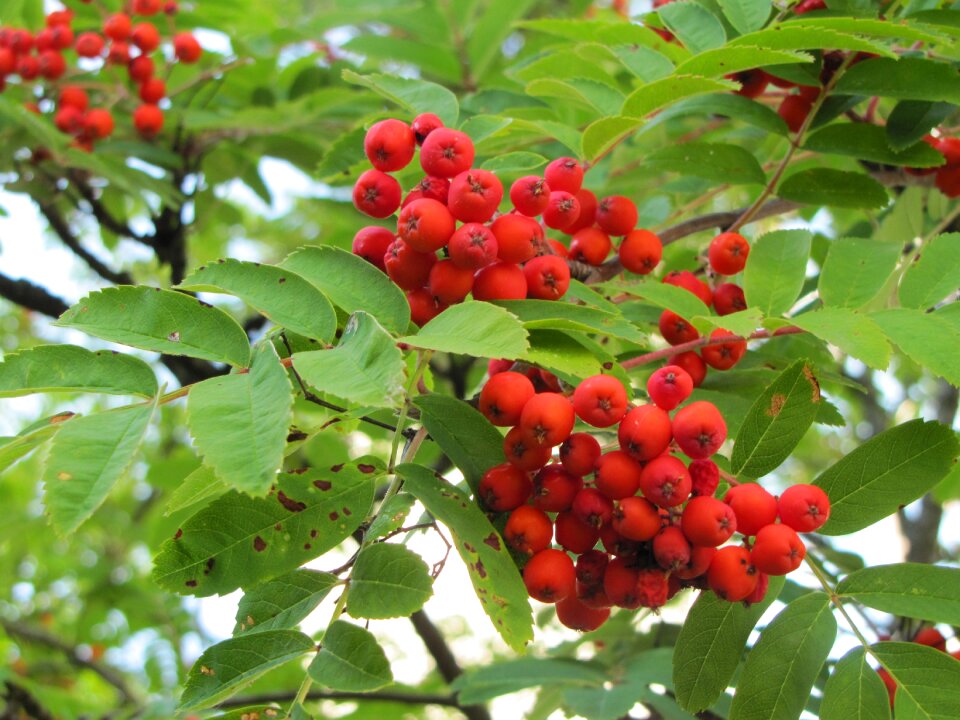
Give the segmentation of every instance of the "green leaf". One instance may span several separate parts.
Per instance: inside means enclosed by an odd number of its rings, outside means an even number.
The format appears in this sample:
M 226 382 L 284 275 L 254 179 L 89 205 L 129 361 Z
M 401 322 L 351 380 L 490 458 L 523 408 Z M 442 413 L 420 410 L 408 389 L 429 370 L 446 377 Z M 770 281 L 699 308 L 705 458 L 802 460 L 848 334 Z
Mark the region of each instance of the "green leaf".
M 898 20 L 867 18 L 817 16 L 811 17 L 806 15 L 786 22 L 780 27 L 790 27 L 798 25 L 819 30 L 834 30 L 847 33 L 883 38 L 892 38 L 922 42 L 937 43 L 948 39 L 946 37 L 930 30 L 921 28 L 919 24 L 909 20 Z
M 828 535 L 847 534 L 868 526 L 922 496 L 942 479 L 951 468 L 960 449 L 955 433 L 941 424 L 917 419 L 890 429 L 872 438 L 819 475 L 814 484 L 823 489 L 830 498 L 831 510 L 829 519 L 819 532 Z
M 716 143 L 689 142 L 661 147 L 645 157 L 645 164 L 653 169 L 677 172 L 686 175 L 733 184 L 764 184 L 766 180 L 765 173 L 752 153 L 736 145 Z
M 772 6 L 771 0 L 719 0 L 719 4 L 730 23 L 741 33 L 753 32 L 762 28 L 766 23 L 770 15 Z
M 525 657 L 511 659 L 480 667 L 465 673 L 456 679 L 450 687 L 457 692 L 459 702 L 464 705 L 482 704 L 494 698 L 513 693 L 523 689 L 554 685 L 598 686 L 606 682 L 607 676 L 601 668 L 579 660 Z
M 887 204 L 889 197 L 883 186 L 866 174 L 825 168 L 812 168 L 794 173 L 781 182 L 776 194 L 784 199 L 811 205 L 825 205 L 833 207 L 868 208 L 879 208 Z
M 318 288 L 336 305 L 349 314 L 361 310 L 374 316 L 391 333 L 403 333 L 407 331 L 410 320 L 409 305 L 402 291 L 382 272 L 371 264 L 347 251 L 334 247 L 324 246 L 320 247 L 305 247 L 291 254 L 281 262 L 280 267 L 294 271 Z
M 832 344 L 851 356 L 878 370 L 886 370 L 889 366 L 891 347 L 881 329 L 870 317 L 845 308 L 825 307 L 813 312 L 804 313 L 791 318 L 793 324 Z
M 821 720 L 890 720 L 890 706 L 888 693 L 884 684 L 875 670 L 868 663 L 865 651 L 861 646 L 849 652 L 837 663 L 824 688 L 820 714 Z
M 960 233 L 946 233 L 935 237 L 922 247 L 917 260 L 909 267 L 902 280 L 898 291 L 901 304 L 906 307 L 924 309 L 934 306 L 960 287 Z
M 404 337 L 400 341 L 415 347 L 444 352 L 471 355 L 477 357 L 513 359 L 522 356 L 529 347 L 526 331 L 518 319 L 505 310 L 489 303 L 476 301 L 452 305 L 423 326 L 416 335 Z
M 346 82 L 366 87 L 392 102 L 404 108 L 413 116 L 426 112 L 431 112 L 439 116 L 446 126 L 455 127 L 459 118 L 459 104 L 455 94 L 443 86 L 425 80 L 405 78 L 393 75 L 377 74 L 361 75 L 350 70 L 344 70 L 341 75 Z
M 743 35 L 730 41 L 729 46 L 754 46 L 769 49 L 795 50 L 832 49 L 847 50 L 893 56 L 893 52 L 881 44 L 858 37 L 854 35 L 821 27 L 809 27 L 793 24 L 779 24 L 773 27 Z
M 912 309 L 893 309 L 874 313 L 870 316 L 890 339 L 909 357 L 931 372 L 942 377 L 955 386 L 960 386 L 960 358 L 955 351 L 960 344 L 960 305 L 952 304 L 934 312 L 928 313 Z
M 449 83 L 456 84 L 461 81 L 461 69 L 456 53 L 449 47 L 423 41 L 382 34 L 361 34 L 355 36 L 341 46 L 344 49 L 362 56 L 395 61 L 420 67 L 423 71 Z M 441 35 L 437 40 L 445 40 Z
M 227 593 L 241 586 L 246 587 L 291 571 L 338 545 L 363 522 L 372 505 L 376 481 L 382 476 L 383 468 L 362 460 L 326 468 L 280 474 L 277 483 L 277 491 L 266 498 L 256 498 L 232 491 L 215 500 L 188 519 L 171 539 L 164 542 L 155 558 L 153 577 L 160 586 L 172 592 L 202 596 Z
M 880 642 L 871 647 L 879 662 L 886 668 L 898 685 L 895 698 L 894 715 L 898 720 L 955 720 L 960 714 L 960 666 L 955 658 L 936 649 L 916 643 L 892 642 Z
M 46 418 L 25 428 L 17 436 L 0 438 L 0 473 L 33 451 L 56 433 L 65 421 L 77 417 L 72 413 L 66 413 Z
M 531 339 L 531 348 L 521 359 L 532 365 L 540 366 L 572 381 L 578 381 L 612 368 L 615 363 L 608 357 L 602 360 L 585 345 L 588 341 L 585 336 L 550 330 L 533 330 L 530 335 Z M 604 363 L 610 363 L 605 369 Z
M 407 493 L 400 492 L 394 495 L 382 504 L 373 520 L 364 535 L 366 539 L 376 539 L 384 536 L 400 528 L 416 502 L 416 498 Z
M 497 631 L 508 645 L 519 652 L 533 637 L 532 616 L 525 585 L 502 539 L 484 514 L 466 494 L 426 468 L 411 464 L 403 464 L 396 469 L 404 479 L 405 489 L 414 495 L 434 517 L 446 526 L 453 536 L 453 543 L 468 569 L 472 582 L 483 607 Z
M 687 290 L 673 285 L 647 278 L 640 282 L 617 282 L 607 283 L 606 287 L 638 297 L 655 306 L 669 310 L 685 318 L 690 318 L 698 316 L 708 316 L 710 312 L 706 305 L 695 295 Z
M 744 274 L 744 291 L 749 306 L 758 306 L 768 318 L 778 316 L 788 312 L 800 294 L 804 283 L 807 263 L 810 253 L 812 234 L 806 230 L 780 230 L 767 233 L 755 240 L 748 256 Z
M 176 512 L 221 495 L 230 489 L 227 484 L 218 478 L 213 469 L 205 465 L 201 465 L 188 475 L 172 492 L 163 513 L 168 516 Z
M 183 293 L 141 286 L 119 286 L 91 293 L 69 309 L 54 324 L 58 326 L 72 328 L 102 339 L 148 350 L 175 355 L 182 355 L 244 367 L 248 365 L 250 357 L 249 341 L 242 327 L 226 313 Z
M 383 650 L 372 633 L 365 629 L 342 620 L 337 620 L 328 627 L 323 637 L 321 649 L 308 668 L 309 675 L 318 684 L 333 690 L 351 692 L 369 692 L 390 684 L 393 680 L 390 665 Z
M 491 467 L 503 461 L 503 437 L 480 412 L 465 402 L 443 394 L 433 393 L 416 397 L 413 402 L 421 412 L 421 421 L 433 439 L 462 473 L 470 488 L 475 492 L 484 473 Z
M 685 99 L 659 114 L 656 120 L 665 122 L 672 118 L 695 114 L 710 117 L 717 115 L 728 117 L 752 125 L 772 134 L 786 136 L 790 133 L 783 119 L 771 108 L 736 94 L 728 92 L 722 94 L 711 94 Z
M 873 162 L 892 165 L 912 167 L 935 167 L 943 164 L 943 156 L 924 142 L 917 141 L 906 147 L 896 151 L 890 147 L 886 130 L 882 127 L 863 123 L 840 122 L 824 126 L 807 137 L 803 146 L 806 150 L 852 157 Z
M 194 664 L 187 677 L 178 711 L 182 712 L 210 707 L 229 697 L 268 671 L 286 663 L 312 650 L 315 646 L 311 639 L 302 633 L 289 630 L 274 630 L 254 635 L 230 638 L 207 649 Z
M 299 569 L 255 586 L 245 592 L 238 605 L 234 635 L 261 633 L 268 631 L 294 628 L 309 615 L 340 581 L 335 575 L 308 569 Z
M 710 77 L 727 75 L 768 65 L 803 63 L 810 63 L 814 59 L 809 54 L 792 51 L 768 49 L 750 46 L 728 46 L 699 53 L 677 66 L 676 74 L 689 74 Z M 741 2 L 745 0 L 725 0 L 729 2 Z
M 658 15 L 666 26 L 681 42 L 685 47 L 695 54 L 723 45 L 726 40 L 726 34 L 722 25 L 715 15 L 703 6 L 693 2 L 673 2 L 658 8 Z
M 373 317 L 363 312 L 356 312 L 350 320 L 336 349 L 300 352 L 292 355 L 294 367 L 306 383 L 321 391 L 330 393 L 355 403 L 377 407 L 395 407 L 402 401 L 405 370 L 402 354 L 394 340 Z
M 900 563 L 865 568 L 847 575 L 837 586 L 838 595 L 851 598 L 866 606 L 886 613 L 953 625 L 960 625 L 960 569 L 916 563 Z
M 641 86 L 625 99 L 620 115 L 633 118 L 641 118 L 687 97 L 739 89 L 739 84 L 726 80 L 722 80 L 694 75 L 674 75 Z M 687 5 L 689 3 L 673 3 L 663 8 Z
M 107 351 L 92 352 L 74 345 L 42 345 L 5 355 L 0 366 L 0 397 L 13 397 L 41 392 L 78 391 L 125 395 L 137 395 L 149 398 L 157 393 L 157 383 L 154 373 L 146 363 L 135 357 Z
M 293 419 L 293 400 L 292 385 L 272 343 L 262 342 L 254 351 L 250 372 L 214 377 L 194 385 L 189 394 L 187 409 L 187 423 L 198 450 L 217 477 L 229 486 L 252 495 L 265 495 L 272 486 L 283 461 L 289 427 Z
M 670 669 L 672 665 L 672 647 L 660 647 L 635 654 L 621 666 L 623 670 L 603 685 L 578 686 L 572 683 L 563 689 L 564 709 L 591 720 L 617 720 L 628 714 L 639 701 L 651 710 L 657 709 L 665 720 L 689 720 L 690 716 L 686 713 L 668 696 L 655 693 L 648 687 L 652 682 L 670 687 Z
M 599 119 L 589 125 L 583 133 L 581 141 L 581 156 L 591 162 L 595 161 L 599 158 L 624 137 L 643 125 L 645 121 L 638 118 L 617 115 Z
M 900 151 L 922 139 L 930 130 L 939 125 L 954 111 L 954 107 L 948 103 L 922 101 L 904 100 L 899 102 L 889 113 L 885 128 L 888 144 L 896 151 Z
M 65 536 L 74 531 L 94 513 L 116 483 L 130 467 L 143 440 L 157 403 L 156 397 L 152 402 L 124 407 L 75 418 L 61 427 L 52 440 L 43 468 L 44 500 L 52 525 Z
M 960 72 L 950 64 L 916 57 L 902 57 L 897 60 L 886 58 L 875 58 L 850 66 L 835 87 L 835 93 L 842 94 L 872 96 L 914 100 L 937 101 L 960 104 Z
M 771 577 L 766 597 L 760 602 L 746 607 L 740 603 L 730 603 L 707 591 L 702 591 L 685 619 L 676 642 L 673 664 L 673 680 L 677 699 L 682 707 L 691 712 L 698 712 L 712 706 L 728 687 L 739 663 L 748 639 L 760 617 L 779 595 L 784 583 L 783 577 Z
M 600 84 L 606 85 L 613 90 L 617 90 L 618 84 L 614 77 L 603 67 L 597 64 L 587 62 L 577 53 L 571 49 L 554 48 L 552 52 L 544 54 L 533 61 L 513 71 L 513 75 L 520 81 L 524 83 L 531 83 L 538 80 L 559 78 L 570 79 L 583 79 L 592 80 Z
M 722 329 L 739 336 L 747 337 L 763 324 L 763 314 L 759 308 L 752 307 L 744 310 L 722 316 L 696 316 L 691 319 L 691 323 L 701 334 L 705 334 L 715 329 Z
M 495 156 L 488 159 L 482 164 L 482 168 L 497 173 L 519 172 L 530 171 L 544 167 L 548 161 L 544 156 L 537 153 L 522 151 L 518 151 Z
M 616 113 L 622 105 L 624 98 L 621 92 L 605 83 L 587 78 L 573 78 L 566 80 L 561 80 L 553 78 L 542 78 L 533 81 L 526 86 L 525 91 L 529 96 L 557 98 L 581 103 L 594 109 L 599 113 L 606 115 Z
M 332 338 L 336 329 L 336 316 L 332 306 L 323 293 L 296 273 L 273 266 L 229 259 L 217 262 L 200 268 L 185 279 L 178 287 L 182 289 L 201 292 L 226 293 L 238 297 L 276 324 L 308 337 L 327 342 Z
M 817 414 L 821 400 L 819 384 L 808 361 L 799 359 L 781 373 L 764 391 L 753 404 L 739 430 L 731 459 L 731 468 L 735 474 L 742 474 L 752 478 L 758 478 L 771 472 L 787 459 L 811 426 Z
M 492 0 L 485 4 L 467 40 L 466 47 L 471 69 L 476 77 L 482 77 L 500 53 L 503 42 L 511 32 L 513 23 L 522 18 L 533 4 L 533 0 Z
M 637 23 L 611 22 L 563 18 L 539 18 L 518 23 L 519 26 L 555 36 L 577 41 L 598 43 L 607 46 L 638 46 L 651 48 L 673 60 L 686 58 L 691 53 L 676 43 L 668 42 L 648 28 Z
M 618 313 L 608 312 L 597 308 L 565 302 L 538 300 L 512 300 L 508 301 L 497 301 L 496 305 L 502 307 L 519 319 L 527 329 L 553 329 L 592 333 L 620 338 L 634 343 L 641 344 L 647 342 L 647 336 Z
M 377 619 L 406 617 L 421 609 L 432 594 L 432 582 L 427 565 L 417 554 L 401 545 L 385 543 L 375 543 L 361 550 L 356 560 L 350 579 L 348 599 L 348 611 L 351 617 Z
M 825 593 L 813 592 L 792 601 L 764 630 L 748 656 L 737 686 L 730 712 L 730 720 L 794 720 L 800 716 L 810 696 L 811 691 L 836 637 L 837 625 L 831 610 L 830 598 Z
M 874 298 L 886 284 L 900 257 L 902 245 L 898 243 L 883 243 L 872 239 L 853 237 L 841 237 L 832 241 L 820 275 L 818 288 L 821 300 L 828 306 L 838 307 L 859 308 Z

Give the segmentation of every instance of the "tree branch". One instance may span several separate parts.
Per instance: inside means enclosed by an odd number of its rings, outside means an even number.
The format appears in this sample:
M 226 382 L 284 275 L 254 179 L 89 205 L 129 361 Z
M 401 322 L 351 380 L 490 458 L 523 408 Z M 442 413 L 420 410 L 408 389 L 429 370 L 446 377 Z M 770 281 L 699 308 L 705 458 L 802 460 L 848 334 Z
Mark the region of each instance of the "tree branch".
M 447 695 L 422 693 L 411 693 L 385 690 L 368 693 L 312 690 L 305 697 L 305 701 L 330 700 L 356 700 L 368 702 L 385 702 L 424 705 L 433 705 L 456 708 L 460 707 L 455 697 Z M 234 697 L 224 701 L 216 707 L 223 709 L 248 706 L 264 705 L 270 703 L 284 704 L 295 699 L 296 691 L 281 691 L 276 692 Z
M 56 319 L 66 311 L 69 307 L 65 301 L 52 294 L 46 289 L 25 279 L 14 279 L 0 273 L 0 297 L 27 309 Z
M 53 715 L 48 712 L 27 689 L 7 679 L 4 683 L 5 691 L 2 696 L 6 698 L 8 704 L 0 718 L 0 720 L 16 720 L 21 717 L 34 718 L 34 720 L 55 720 Z M 21 716 L 21 711 L 26 714 Z
M 133 278 L 127 273 L 123 271 L 115 272 L 82 246 L 63 217 L 52 204 L 38 201 L 38 206 L 51 227 L 62 242 L 66 246 L 95 272 L 104 279 L 115 284 L 134 284 Z
M 150 239 L 134 232 L 128 224 L 114 217 L 96 195 L 92 187 L 82 178 L 78 172 L 70 171 L 69 177 L 85 202 L 89 204 L 93 216 L 102 227 L 119 236 L 128 238 L 152 247 Z
M 622 368 L 626 370 L 673 356 L 673 355 L 707 346 L 721 344 L 733 341 L 765 339 L 783 335 L 803 333 L 807 331 L 791 325 L 772 332 L 765 330 L 757 331 L 746 337 L 729 334 L 716 337 L 708 336 L 702 336 L 688 342 L 664 348 L 631 358 L 621 363 Z

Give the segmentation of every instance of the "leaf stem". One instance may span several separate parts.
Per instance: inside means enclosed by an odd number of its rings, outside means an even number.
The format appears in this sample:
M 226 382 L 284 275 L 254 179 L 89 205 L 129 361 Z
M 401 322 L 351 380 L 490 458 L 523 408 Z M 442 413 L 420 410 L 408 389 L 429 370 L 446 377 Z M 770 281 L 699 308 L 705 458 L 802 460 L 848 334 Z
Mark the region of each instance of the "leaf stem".
M 853 633 L 858 639 L 864 647 L 867 652 L 874 655 L 869 642 L 854 622 L 844 606 L 840 597 L 833 588 L 825 574 L 809 553 L 805 557 L 805 561 L 821 585 L 823 589 L 829 596 L 831 601 L 843 617 Z

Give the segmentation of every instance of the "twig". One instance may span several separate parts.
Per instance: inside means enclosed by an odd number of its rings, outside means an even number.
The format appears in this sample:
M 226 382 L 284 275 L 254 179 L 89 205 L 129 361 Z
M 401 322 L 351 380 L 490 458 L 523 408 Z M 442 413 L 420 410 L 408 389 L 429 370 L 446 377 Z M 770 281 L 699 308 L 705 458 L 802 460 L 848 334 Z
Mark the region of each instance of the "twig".
M 150 239 L 134 232 L 128 224 L 114 217 L 96 195 L 90 185 L 75 171 L 69 171 L 68 175 L 82 198 L 90 205 L 92 214 L 100 225 L 116 235 L 128 238 L 152 247 Z
M 48 290 L 25 279 L 14 279 L 0 273 L 0 297 L 29 310 L 40 313 L 55 319 L 68 310 L 69 306 L 65 301 L 49 292 Z
M 32 718 L 36 720 L 55 720 L 54 716 L 48 712 L 28 690 L 12 681 L 8 680 L 4 682 L 5 691 L 4 695 L 7 701 L 7 706 L 4 710 L 4 714 L 0 718 L 21 718 L 20 710 L 26 713 L 25 717 Z
M 397 691 L 378 691 L 369 693 L 313 690 L 304 695 L 302 701 L 335 700 L 358 700 L 366 702 L 384 702 L 451 707 L 461 707 L 455 697 L 447 695 L 423 693 L 409 693 Z M 219 703 L 218 708 L 225 709 L 274 703 L 283 704 L 295 699 L 296 691 L 286 691 L 234 697 Z
M 64 245 L 82 260 L 95 272 L 104 279 L 115 284 L 126 285 L 133 284 L 133 277 L 123 271 L 115 271 L 107 266 L 82 246 L 63 217 L 50 203 L 38 202 L 38 206 L 51 227 Z
M 667 358 L 679 353 L 697 349 L 706 346 L 721 344 L 732 341 L 766 339 L 783 335 L 805 333 L 803 329 L 793 326 L 788 326 L 772 332 L 763 329 L 745 337 L 732 334 L 714 337 L 705 336 L 677 345 L 650 352 L 627 360 L 621 363 L 622 368 L 626 370 Z

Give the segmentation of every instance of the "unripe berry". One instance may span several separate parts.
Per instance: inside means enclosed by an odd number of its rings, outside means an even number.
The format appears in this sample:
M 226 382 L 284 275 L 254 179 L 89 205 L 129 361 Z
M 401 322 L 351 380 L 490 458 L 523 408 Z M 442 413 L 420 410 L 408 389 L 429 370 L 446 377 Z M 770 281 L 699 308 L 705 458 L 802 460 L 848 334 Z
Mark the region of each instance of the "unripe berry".
M 353 204 L 360 212 L 375 218 L 385 218 L 393 214 L 400 205 L 402 191 L 398 181 L 391 176 L 377 170 L 366 170 L 358 179 L 353 190 Z M 150 107 L 159 112 L 155 106 L 142 106 L 142 108 Z
M 658 327 L 663 338 L 671 345 L 678 345 L 686 343 L 696 339 L 700 336 L 699 332 L 685 319 L 670 310 L 664 310 L 662 313 L 658 322 Z
M 642 462 L 650 460 L 663 453 L 669 445 L 671 438 L 671 424 L 669 416 L 665 411 L 653 405 L 642 405 L 629 411 L 620 423 L 618 430 L 618 438 L 621 448 L 637 460 Z
M 557 620 L 564 626 L 580 632 L 588 632 L 596 630 L 606 622 L 611 612 L 609 608 L 592 607 L 587 605 L 574 594 L 556 603 Z
M 475 152 L 473 142 L 465 133 L 448 128 L 438 128 L 430 132 L 422 144 L 420 158 L 421 166 L 426 174 L 446 178 L 452 178 L 467 170 L 472 166 Z
M 569 250 L 570 259 L 596 266 L 602 265 L 613 245 L 608 234 L 597 228 L 591 227 L 579 231 L 573 235 Z
M 393 233 L 386 228 L 375 226 L 367 226 L 357 232 L 352 242 L 352 252 L 357 256 L 361 257 L 385 272 L 384 257 L 389 247 L 396 239 Z
M 159 32 L 155 26 L 149 23 L 139 23 L 133 27 L 131 34 L 131 42 L 145 54 L 153 52 L 160 45 L 160 36 Z
M 666 411 L 672 411 L 687 399 L 693 391 L 693 380 L 687 371 L 677 365 L 667 365 L 654 372 L 647 381 L 647 389 L 649 396 L 658 407 Z
M 600 428 L 608 427 L 620 421 L 626 413 L 628 402 L 628 395 L 619 379 L 609 375 L 594 375 L 582 381 L 577 387 L 573 395 L 573 406 L 576 413 L 587 424 Z
M 616 505 L 612 520 L 612 527 L 618 534 L 627 539 L 640 542 L 644 542 L 650 540 L 661 530 L 662 524 L 660 513 L 654 505 L 646 499 L 638 496 L 623 497 Z
M 625 236 L 635 228 L 638 220 L 638 212 L 635 204 L 628 198 L 621 196 L 609 196 L 599 202 L 596 217 L 596 223 L 602 230 L 612 236 Z
M 579 432 L 571 434 L 560 446 L 559 454 L 562 465 L 569 472 L 578 477 L 582 477 L 594 471 L 597 462 L 601 454 L 600 444 L 591 434 Z
M 673 436 L 683 452 L 693 459 L 706 459 L 717 451 L 726 439 L 727 433 L 726 425 L 720 412 L 713 404 L 707 401 L 698 401 L 680 409 L 675 415 L 672 422 Z
M 373 124 L 366 133 L 364 140 L 364 151 L 367 158 L 373 167 L 384 172 L 397 171 L 407 166 L 413 158 L 416 148 L 415 136 L 410 126 L 397 119 L 386 119 Z
M 478 487 L 478 494 L 487 508 L 496 512 L 501 512 L 513 510 L 526 503 L 532 494 L 532 483 L 525 473 L 511 464 L 505 463 L 490 468 L 482 477 Z
M 721 501 L 709 496 L 700 496 L 690 499 L 683 511 L 681 518 L 681 528 L 684 534 L 693 545 L 716 547 L 727 541 L 736 530 L 736 518 L 732 509 Z
M 686 351 L 672 356 L 668 359 L 669 364 L 678 366 L 682 368 L 689 374 L 693 381 L 694 388 L 699 387 L 705 378 L 707 373 L 707 367 L 700 355 L 693 351 Z
M 781 522 L 799 532 L 811 532 L 820 528 L 829 519 L 830 509 L 830 502 L 826 493 L 819 487 L 806 484 L 797 484 L 789 488 L 780 495 L 778 502 L 778 511 Z
M 638 490 L 642 468 L 640 464 L 623 451 L 610 451 L 600 456 L 596 463 L 596 472 L 595 485 L 598 490 L 607 497 L 613 500 L 618 500 L 634 495 Z
M 511 202 L 519 213 L 526 216 L 533 217 L 540 215 L 547 206 L 551 189 L 544 178 L 532 175 L 519 178 L 511 186 L 509 193 Z
M 717 286 L 713 292 L 713 301 L 714 307 L 718 315 L 723 316 L 744 310 L 747 308 L 744 292 L 741 287 L 733 283 L 724 283 Z
M 645 229 L 638 229 L 629 231 L 622 241 L 618 250 L 619 259 L 624 268 L 631 272 L 644 275 L 648 274 L 654 270 L 662 258 L 663 247 L 661 239 L 655 234 Z
M 553 229 L 564 230 L 570 227 L 579 217 L 580 210 L 579 203 L 573 194 L 562 191 L 551 191 L 547 205 L 542 214 L 544 224 Z
M 712 303 L 712 292 L 709 286 L 690 271 L 685 270 L 683 271 L 673 271 L 664 276 L 662 282 L 665 284 L 670 284 L 687 290 L 695 295 L 709 307 Z
M 518 424 L 524 406 L 535 394 L 535 389 L 529 378 L 519 372 L 507 371 L 498 374 L 490 378 L 481 391 L 479 399 L 479 411 L 493 424 L 499 426 L 512 426 Z
M 563 259 L 555 255 L 543 255 L 532 259 L 524 265 L 523 270 L 527 283 L 528 298 L 547 300 L 558 300 L 566 294 L 569 286 L 571 277 L 569 267 Z
M 747 536 L 756 535 L 761 529 L 776 522 L 777 516 L 777 499 L 757 483 L 743 483 L 730 488 L 722 500 L 733 509 L 737 522 L 737 532 Z
M 436 256 L 431 253 L 420 253 L 416 251 L 401 239 L 396 239 L 388 247 L 384 257 L 384 263 L 387 274 L 396 285 L 402 289 L 410 291 L 424 287 L 429 282 L 429 274 L 436 261 Z
M 164 116 L 162 111 L 154 105 L 141 105 L 135 111 L 133 117 L 134 125 L 138 132 L 145 137 L 150 138 L 158 134 L 162 129 L 164 122 Z
M 738 546 L 728 546 L 719 549 L 711 562 L 707 575 L 708 585 L 719 597 L 730 602 L 736 602 L 744 599 L 750 595 L 756 587 L 758 580 L 756 568 L 752 564 L 750 558 L 750 552 L 745 548 Z
M 531 597 L 545 603 L 555 603 L 575 594 L 576 577 L 573 562 L 565 552 L 555 549 L 549 548 L 541 551 L 532 557 L 524 568 L 523 577 L 525 585 Z
M 494 233 L 487 226 L 477 223 L 466 223 L 456 230 L 450 238 L 448 248 L 450 257 L 454 263 L 465 269 L 477 270 L 493 263 L 497 260 L 499 245 Z
M 576 159 L 568 157 L 562 157 L 554 160 L 547 165 L 544 172 L 544 177 L 552 190 L 564 191 L 574 195 L 580 190 L 584 176 L 584 170 Z
M 533 505 L 544 512 L 562 512 L 570 509 L 574 498 L 583 486 L 583 482 L 581 477 L 573 475 L 562 466 L 557 464 L 550 464 L 541 469 L 534 478 Z
M 585 552 L 594 547 L 598 540 L 600 535 L 598 528 L 579 519 L 574 512 L 570 510 L 560 512 L 555 519 L 555 542 L 568 551 L 577 554 Z
M 442 121 L 437 115 L 430 113 L 422 113 L 415 118 L 410 127 L 414 133 L 417 145 L 422 145 L 427 136 L 433 131 L 444 126 Z
M 193 34 L 185 32 L 175 35 L 173 42 L 175 55 L 179 61 L 188 64 L 196 63 L 202 55 L 202 48 Z
M 547 515 L 542 511 L 528 505 L 523 505 L 512 511 L 505 526 L 504 533 L 504 538 L 511 547 L 518 552 L 527 555 L 533 555 L 549 547 L 553 536 L 553 525 Z
M 640 487 L 644 496 L 657 505 L 666 508 L 676 507 L 686 501 L 690 495 L 692 483 L 688 470 L 682 461 L 670 454 L 652 459 L 644 468 L 640 476 Z
M 802 564 L 805 554 L 805 546 L 793 529 L 783 524 L 770 524 L 761 528 L 757 533 L 751 552 L 751 561 L 758 570 L 769 575 L 785 575 L 795 570 Z
M 704 360 L 709 366 L 719 370 L 727 370 L 733 367 L 743 357 L 747 349 L 747 341 L 723 329 L 715 329 L 710 336 L 711 344 L 701 348 L 700 353 Z M 714 342 L 725 338 L 730 338 L 724 342 Z
M 442 259 L 431 268 L 428 284 L 429 291 L 436 298 L 438 302 L 447 305 L 462 302 L 471 291 L 474 280 L 474 270 L 459 267 L 451 259 Z
M 503 446 L 505 456 L 509 463 L 526 472 L 533 471 L 543 467 L 551 460 L 551 448 L 541 446 L 527 436 L 523 429 L 519 427 L 514 427 L 505 435 Z
M 490 224 L 490 230 L 496 238 L 498 248 L 497 253 L 500 260 L 504 262 L 515 263 L 523 263 L 535 257 L 538 253 L 544 241 L 543 230 L 539 223 L 531 218 L 519 214 L 509 213 L 500 216 Z
M 398 235 L 414 249 L 422 253 L 434 252 L 445 246 L 451 238 L 456 227 L 455 221 L 447 207 L 435 200 L 424 198 L 411 203 L 401 210 L 398 221 Z
M 474 278 L 473 297 L 478 300 L 518 300 L 526 298 L 527 292 L 527 281 L 522 269 L 516 264 L 504 262 L 496 262 L 485 267 L 478 271 Z

